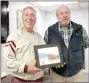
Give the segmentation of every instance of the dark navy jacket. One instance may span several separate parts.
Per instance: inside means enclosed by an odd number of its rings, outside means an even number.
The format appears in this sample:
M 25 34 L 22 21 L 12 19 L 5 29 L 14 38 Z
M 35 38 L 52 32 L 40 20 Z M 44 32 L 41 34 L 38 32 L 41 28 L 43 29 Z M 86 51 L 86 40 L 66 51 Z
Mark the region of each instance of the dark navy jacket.
M 67 48 L 64 42 L 64 40 L 58 28 L 60 28 L 58 26 L 58 22 L 54 24 L 48 28 L 48 43 L 47 41 L 48 44 L 57 43 L 61 43 L 63 49 L 64 59 L 66 63 L 66 65 L 63 65 L 65 66 L 60 68 L 52 67 L 52 70 L 60 75 L 67 77 L 68 77 L 72 76 L 76 74 L 83 68 L 84 58 L 83 42 L 83 38 L 82 31 L 83 33 L 82 29 L 82 25 L 80 25 L 71 21 L 71 22 L 73 29 L 73 33 L 70 39 L 69 43 L 69 47 Z

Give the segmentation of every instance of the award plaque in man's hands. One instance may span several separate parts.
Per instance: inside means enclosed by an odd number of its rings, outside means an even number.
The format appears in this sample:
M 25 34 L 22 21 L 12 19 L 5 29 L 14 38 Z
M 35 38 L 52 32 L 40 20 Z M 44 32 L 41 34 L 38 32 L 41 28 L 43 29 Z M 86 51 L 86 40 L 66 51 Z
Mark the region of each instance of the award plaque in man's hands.
M 45 45 L 38 45 L 34 46 L 35 57 L 36 61 L 36 66 L 39 68 L 46 68 L 53 67 L 59 65 L 63 65 L 64 63 L 63 55 L 62 46 L 59 44 L 47 44 Z

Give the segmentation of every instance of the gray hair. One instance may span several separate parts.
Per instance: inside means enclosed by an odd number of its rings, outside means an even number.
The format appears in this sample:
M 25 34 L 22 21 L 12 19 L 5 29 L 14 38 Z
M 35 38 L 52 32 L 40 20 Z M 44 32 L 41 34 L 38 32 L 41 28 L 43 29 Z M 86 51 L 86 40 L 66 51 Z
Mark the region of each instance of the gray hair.
M 36 10 L 32 7 L 28 6 L 24 8 L 23 11 L 27 9 L 32 9 L 35 13 L 36 15 Z
M 57 8 L 56 12 L 56 16 L 58 16 L 58 10 L 62 7 L 64 7 L 68 9 L 70 13 L 70 9 L 66 6 L 62 5 L 61 6 Z

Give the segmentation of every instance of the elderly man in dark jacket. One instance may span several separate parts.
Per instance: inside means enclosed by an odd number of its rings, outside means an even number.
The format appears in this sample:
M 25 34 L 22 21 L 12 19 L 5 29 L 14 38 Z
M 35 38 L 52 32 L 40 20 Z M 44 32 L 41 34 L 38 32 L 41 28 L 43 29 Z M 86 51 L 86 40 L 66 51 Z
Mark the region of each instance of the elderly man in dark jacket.
M 51 73 L 52 81 L 55 82 L 80 82 L 80 79 L 82 75 L 82 71 L 84 63 L 84 49 L 88 47 L 89 47 L 89 39 L 85 30 L 82 26 L 82 25 L 76 23 L 70 20 L 70 11 L 68 7 L 64 6 L 60 6 L 57 10 L 56 15 L 57 13 L 57 16 L 58 22 L 57 22 L 49 27 L 48 28 L 45 33 L 44 40 L 45 40 L 47 44 L 57 43 L 61 43 L 61 44 L 63 48 L 64 60 L 66 64 L 62 67 L 61 66 L 53 67 L 51 69 Z

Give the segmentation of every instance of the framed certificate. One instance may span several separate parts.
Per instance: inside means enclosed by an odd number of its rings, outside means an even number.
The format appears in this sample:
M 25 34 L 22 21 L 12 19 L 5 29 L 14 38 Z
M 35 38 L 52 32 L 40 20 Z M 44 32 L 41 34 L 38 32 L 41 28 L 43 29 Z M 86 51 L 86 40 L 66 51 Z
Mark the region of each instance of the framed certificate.
M 46 68 L 53 67 L 59 65 L 63 65 L 64 64 L 63 53 L 62 48 L 60 44 L 47 44 L 45 45 L 38 45 L 34 46 L 34 49 L 36 61 L 36 66 L 39 68 Z

